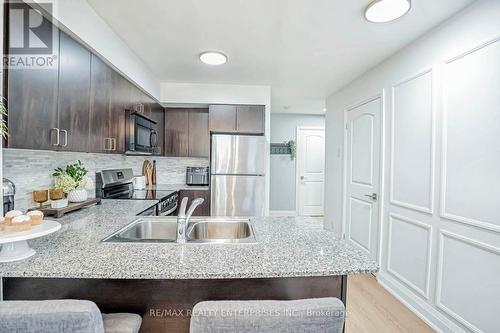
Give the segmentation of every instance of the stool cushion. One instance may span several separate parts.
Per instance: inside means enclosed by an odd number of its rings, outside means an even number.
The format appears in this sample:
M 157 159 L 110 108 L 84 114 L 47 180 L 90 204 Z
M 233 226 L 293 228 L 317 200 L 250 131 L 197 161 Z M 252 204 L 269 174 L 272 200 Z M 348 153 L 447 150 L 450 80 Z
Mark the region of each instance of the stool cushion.
M 248 333 L 259 332 L 326 332 L 341 333 L 343 329 L 345 310 L 344 304 L 337 298 L 320 298 L 316 299 L 310 299 L 287 301 L 210 301 L 197 303 L 193 309 L 190 326 L 190 333 L 231 332 L 243 332 Z
M 48 301 L 0 301 L 0 332 L 11 332 L 26 333 L 30 332 L 45 333 L 64 333 L 68 332 L 81 333 L 100 333 L 104 332 L 101 313 L 95 303 L 83 300 L 50 300 Z
M 141 316 L 136 314 L 124 313 L 114 313 L 112 314 L 103 314 L 102 316 L 104 324 L 104 329 L 105 333 L 138 333 L 141 326 L 142 320 Z

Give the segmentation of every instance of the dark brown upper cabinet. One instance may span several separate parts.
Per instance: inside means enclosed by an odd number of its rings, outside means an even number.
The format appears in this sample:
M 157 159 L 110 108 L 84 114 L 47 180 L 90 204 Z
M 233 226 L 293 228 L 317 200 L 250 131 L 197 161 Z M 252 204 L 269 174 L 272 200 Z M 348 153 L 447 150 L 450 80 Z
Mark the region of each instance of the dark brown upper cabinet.
M 215 132 L 236 132 L 236 117 L 237 113 L 236 106 L 232 105 L 209 105 L 209 127 L 210 131 Z
M 264 134 L 265 130 L 264 114 L 264 106 L 230 105 L 210 105 L 209 110 L 209 128 L 211 132 L 247 133 L 248 134 Z
M 7 147 L 12 148 L 35 149 L 54 149 L 60 137 L 56 131 L 58 124 L 57 98 L 58 92 L 58 62 L 55 62 L 54 66 L 46 69 L 16 68 L 9 67 L 7 81 L 8 117 L 9 138 L 8 136 Z M 58 54 L 59 43 L 57 39 L 58 33 L 53 33 L 57 38 L 53 42 L 53 54 Z M 58 29 L 51 25 L 41 25 L 39 29 Z M 22 29 L 22 26 L 12 25 L 12 29 Z M 22 34 L 22 32 L 11 31 L 11 34 Z M 48 31 L 44 33 L 52 33 Z
M 91 63 L 91 81 L 90 104 L 90 134 L 88 139 L 89 145 L 89 152 L 98 153 L 112 153 L 114 145 L 111 128 L 111 104 L 113 89 L 113 70 L 100 59 L 96 56 L 92 54 Z
M 182 108 L 178 109 L 165 109 L 165 156 L 186 157 L 209 157 L 209 121 L 208 110 L 204 109 L 193 109 Z
M 60 138 L 59 149 L 62 150 L 78 152 L 86 152 L 87 148 L 89 133 L 89 120 L 91 60 L 91 54 L 87 49 L 63 32 L 60 32 L 59 80 L 58 101 L 58 128 L 60 132 Z
M 264 134 L 265 130 L 264 115 L 264 106 L 237 106 L 236 127 L 237 131 L 241 133 Z
M 210 143 L 209 120 L 209 113 L 205 110 L 190 110 L 189 115 L 189 122 L 188 155 L 192 157 L 209 157 L 210 153 Z
M 165 151 L 165 156 L 180 157 L 184 157 L 188 156 L 189 121 L 189 111 L 186 109 L 177 109 L 167 108 L 165 111 Z

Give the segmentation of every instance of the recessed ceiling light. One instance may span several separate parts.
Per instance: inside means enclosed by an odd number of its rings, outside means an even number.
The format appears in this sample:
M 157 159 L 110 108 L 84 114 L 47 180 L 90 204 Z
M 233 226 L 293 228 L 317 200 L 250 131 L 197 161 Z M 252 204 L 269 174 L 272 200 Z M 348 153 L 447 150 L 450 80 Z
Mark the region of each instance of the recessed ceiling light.
M 323 112 L 326 112 L 327 110 L 327 108 L 323 108 Z
M 220 52 L 208 51 L 209 52 L 205 52 L 201 53 L 199 57 L 202 62 L 209 65 L 221 65 L 226 63 L 227 61 L 227 56 Z
M 411 6 L 411 0 L 375 0 L 365 9 L 365 16 L 368 21 L 376 23 L 383 23 L 392 21 L 397 19 L 403 16 L 410 10 Z

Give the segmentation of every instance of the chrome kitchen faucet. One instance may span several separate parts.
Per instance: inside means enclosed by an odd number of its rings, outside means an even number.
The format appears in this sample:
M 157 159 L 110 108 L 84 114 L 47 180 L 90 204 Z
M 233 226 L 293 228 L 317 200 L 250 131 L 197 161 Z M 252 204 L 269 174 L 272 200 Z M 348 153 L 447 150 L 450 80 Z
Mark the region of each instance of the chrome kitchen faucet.
M 198 198 L 193 200 L 186 214 L 186 209 L 188 201 L 188 197 L 184 197 L 181 202 L 178 214 L 177 221 L 177 234 L 176 243 L 186 243 L 186 230 L 190 219 L 196 207 L 200 205 L 204 202 L 204 198 Z

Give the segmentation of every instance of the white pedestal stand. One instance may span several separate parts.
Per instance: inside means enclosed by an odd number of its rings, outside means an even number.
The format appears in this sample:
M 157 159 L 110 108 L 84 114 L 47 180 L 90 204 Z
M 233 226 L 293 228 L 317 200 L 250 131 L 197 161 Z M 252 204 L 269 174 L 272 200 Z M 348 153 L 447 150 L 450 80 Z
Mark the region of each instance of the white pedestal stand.
M 38 238 L 56 232 L 61 228 L 61 224 L 55 221 L 49 220 L 44 220 L 41 225 L 34 226 L 29 230 L 21 232 L 8 231 L 9 227 L 0 233 L 0 243 L 1 247 L 0 254 L 0 262 L 11 262 L 29 258 L 37 252 L 29 246 L 28 240 Z

